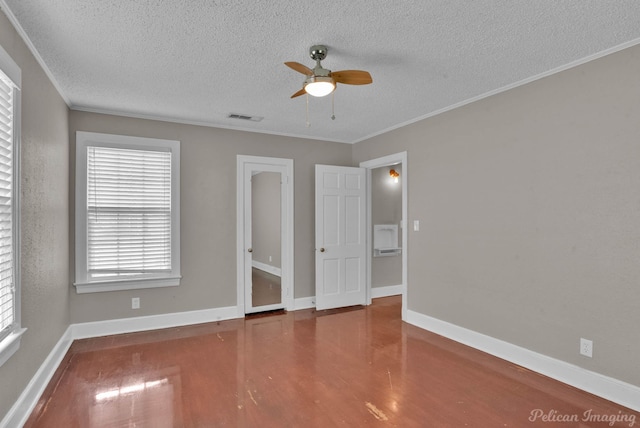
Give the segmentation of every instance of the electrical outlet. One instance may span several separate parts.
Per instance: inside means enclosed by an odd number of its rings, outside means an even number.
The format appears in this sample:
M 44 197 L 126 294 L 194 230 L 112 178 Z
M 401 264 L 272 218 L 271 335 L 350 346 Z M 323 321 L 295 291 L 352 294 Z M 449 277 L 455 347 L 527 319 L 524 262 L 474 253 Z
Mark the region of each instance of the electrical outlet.
M 580 341 L 580 354 L 590 358 L 592 357 L 593 349 L 593 341 L 587 339 L 581 338 Z
M 269 256 L 269 262 L 272 262 L 272 256 Z
M 135 297 L 131 299 L 131 308 L 134 309 L 139 309 L 140 307 L 140 299 L 139 297 Z
M 419 220 L 414 220 L 413 225 L 414 232 L 415 231 L 419 231 L 420 229 L 420 224 Z

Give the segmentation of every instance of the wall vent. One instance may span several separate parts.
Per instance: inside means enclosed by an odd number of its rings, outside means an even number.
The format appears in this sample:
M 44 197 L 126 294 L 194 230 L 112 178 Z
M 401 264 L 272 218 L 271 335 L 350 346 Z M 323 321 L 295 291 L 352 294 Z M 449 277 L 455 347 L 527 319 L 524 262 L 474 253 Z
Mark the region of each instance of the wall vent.
M 256 122 L 260 122 L 264 118 L 262 117 L 257 116 L 253 116 L 242 114 L 231 113 L 226 117 L 233 119 L 244 120 Z

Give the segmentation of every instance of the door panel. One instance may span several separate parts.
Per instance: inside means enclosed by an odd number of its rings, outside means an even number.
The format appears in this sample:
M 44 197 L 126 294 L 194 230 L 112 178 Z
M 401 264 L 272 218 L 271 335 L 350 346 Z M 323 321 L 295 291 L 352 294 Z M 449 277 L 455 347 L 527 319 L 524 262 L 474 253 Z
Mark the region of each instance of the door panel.
M 347 293 L 352 293 L 360 291 L 360 287 L 362 287 L 364 283 L 363 279 L 360 276 L 362 269 L 362 258 L 346 258 L 345 261 L 346 278 L 345 285 Z
M 366 223 L 366 185 L 365 170 L 361 168 L 342 167 L 322 165 L 316 165 L 316 309 L 323 309 L 366 304 L 366 235 L 365 231 Z
M 339 245 L 340 241 L 339 221 L 340 203 L 339 195 L 325 195 L 323 198 L 323 205 L 324 203 L 323 211 L 324 221 L 323 238 L 322 240 L 325 246 Z
M 361 234 L 360 226 L 362 223 L 363 214 L 360 209 L 361 201 L 361 197 L 347 196 L 345 198 L 345 208 L 346 212 L 344 218 L 346 223 L 345 226 L 345 245 L 359 245 L 363 242 L 363 237 Z
M 339 188 L 339 184 L 340 174 L 336 173 L 332 173 L 327 171 L 323 174 L 323 178 L 324 188 L 327 189 L 337 189 Z
M 323 283 L 323 294 L 327 296 L 331 296 L 339 294 L 340 261 L 335 259 L 325 259 L 323 262 L 323 273 L 325 280 Z

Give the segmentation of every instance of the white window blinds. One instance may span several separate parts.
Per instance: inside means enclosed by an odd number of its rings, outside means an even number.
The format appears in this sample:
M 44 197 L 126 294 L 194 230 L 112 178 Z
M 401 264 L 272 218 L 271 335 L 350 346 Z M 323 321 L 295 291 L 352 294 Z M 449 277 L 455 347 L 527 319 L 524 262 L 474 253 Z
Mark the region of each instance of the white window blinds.
M 171 184 L 171 151 L 138 150 L 88 146 L 87 151 L 87 269 L 90 280 L 112 280 L 132 278 L 161 276 L 170 272 L 172 267 L 171 223 Z
M 13 154 L 14 132 L 14 88 L 10 80 L 0 71 L 0 340 L 11 332 L 15 321 L 15 301 L 14 249 L 13 222 Z

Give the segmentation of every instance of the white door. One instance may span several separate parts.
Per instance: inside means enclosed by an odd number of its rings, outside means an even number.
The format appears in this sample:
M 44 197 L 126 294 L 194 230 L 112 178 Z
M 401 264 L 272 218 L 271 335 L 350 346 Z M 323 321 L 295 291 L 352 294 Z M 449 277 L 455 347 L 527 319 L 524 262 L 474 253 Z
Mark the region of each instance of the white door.
M 366 169 L 360 168 L 316 165 L 316 308 L 319 310 L 332 308 L 366 304 Z
M 293 274 L 294 255 L 293 250 L 294 237 L 293 220 L 293 160 L 287 159 L 238 155 L 237 162 L 237 300 L 238 317 L 244 317 L 245 314 L 276 309 L 294 310 L 293 293 L 294 289 Z M 273 195 L 273 175 L 280 176 L 279 195 L 272 196 L 274 202 L 279 199 L 280 233 L 280 243 L 279 258 L 277 248 L 270 245 L 264 246 L 264 235 L 256 236 L 254 241 L 254 226 L 258 226 L 256 230 L 264 230 L 265 221 L 254 223 L 254 216 L 263 217 L 264 212 L 253 213 L 252 204 L 253 178 L 262 174 L 270 176 L 268 188 L 268 195 Z M 267 294 L 260 292 L 259 300 L 254 293 L 254 271 L 260 271 L 259 284 L 266 284 L 269 288 Z M 272 277 L 265 282 L 263 274 L 280 276 L 280 292 L 277 293 L 277 280 Z M 256 208 L 262 207 L 271 209 L 273 204 L 257 203 Z M 258 200 L 264 202 L 265 197 L 261 196 Z M 272 232 L 265 238 L 270 239 Z M 261 189 L 255 193 L 264 193 Z M 268 252 L 263 251 L 267 247 Z

